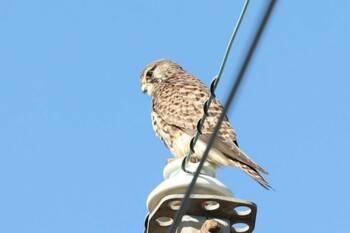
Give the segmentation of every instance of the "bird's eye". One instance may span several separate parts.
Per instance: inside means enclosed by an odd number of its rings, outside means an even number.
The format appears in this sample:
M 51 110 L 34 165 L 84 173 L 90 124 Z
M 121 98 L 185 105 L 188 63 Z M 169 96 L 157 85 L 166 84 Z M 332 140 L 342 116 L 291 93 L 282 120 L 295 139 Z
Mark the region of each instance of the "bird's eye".
M 146 74 L 146 80 L 147 82 L 151 82 L 153 73 L 153 70 L 149 70 Z
M 151 77 L 153 74 L 153 70 L 149 70 L 146 74 L 147 77 Z

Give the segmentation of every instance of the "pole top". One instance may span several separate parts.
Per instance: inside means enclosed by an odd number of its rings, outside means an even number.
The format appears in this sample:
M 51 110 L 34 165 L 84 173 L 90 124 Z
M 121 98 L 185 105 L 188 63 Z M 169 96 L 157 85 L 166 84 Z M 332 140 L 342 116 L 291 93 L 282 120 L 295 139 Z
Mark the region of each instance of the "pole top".
M 152 212 L 163 198 L 171 194 L 183 194 L 186 192 L 187 188 L 191 182 L 193 175 L 190 173 L 185 173 L 181 168 L 182 159 L 178 159 L 171 162 L 166 165 L 163 171 L 163 176 L 165 180 L 154 189 L 150 194 L 147 200 L 147 207 L 150 213 Z M 233 193 L 225 185 L 215 178 L 216 172 L 216 168 L 210 164 L 211 163 L 206 162 L 203 167 L 200 176 L 199 176 L 194 189 L 193 194 L 203 194 L 216 195 L 228 197 L 233 197 Z M 198 168 L 198 163 L 193 163 L 189 162 L 187 166 L 188 170 L 193 172 Z

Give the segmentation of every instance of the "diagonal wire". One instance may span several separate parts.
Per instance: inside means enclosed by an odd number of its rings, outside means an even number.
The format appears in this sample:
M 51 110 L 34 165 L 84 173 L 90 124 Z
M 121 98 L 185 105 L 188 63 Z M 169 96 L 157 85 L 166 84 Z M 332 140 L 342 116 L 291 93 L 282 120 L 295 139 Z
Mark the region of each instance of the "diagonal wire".
M 215 93 L 216 87 L 220 79 L 226 64 L 233 42 L 238 31 L 241 23 L 244 16 L 250 0 L 246 0 L 244 4 L 239 17 L 236 24 L 230 39 L 227 47 L 218 73 L 212 81 L 210 87 L 210 95 L 209 97 L 204 104 L 204 112 L 202 117 L 197 123 L 197 129 L 196 133 L 192 138 L 190 142 L 190 149 L 188 153 L 182 163 L 182 170 L 186 172 L 187 172 L 186 167 L 190 159 L 191 155 L 195 153 L 194 149 L 195 145 L 198 140 L 200 135 L 201 135 L 201 130 L 208 115 L 208 111 L 211 103 L 212 101 L 215 97 Z
M 225 118 L 227 112 L 233 100 L 243 78 L 243 77 L 256 48 L 263 31 L 267 23 L 273 9 L 277 0 L 271 0 L 268 6 L 265 11 L 264 15 L 252 42 L 247 54 L 246 55 L 233 87 L 226 102 L 222 113 L 212 134 L 208 143 L 205 151 L 200 162 L 196 171 L 193 176 L 193 178 L 186 192 L 180 208 L 177 212 L 173 223 L 168 233 L 175 233 L 179 223 L 188 207 L 190 199 L 189 199 L 201 170 L 212 146 L 218 133 L 221 124 Z

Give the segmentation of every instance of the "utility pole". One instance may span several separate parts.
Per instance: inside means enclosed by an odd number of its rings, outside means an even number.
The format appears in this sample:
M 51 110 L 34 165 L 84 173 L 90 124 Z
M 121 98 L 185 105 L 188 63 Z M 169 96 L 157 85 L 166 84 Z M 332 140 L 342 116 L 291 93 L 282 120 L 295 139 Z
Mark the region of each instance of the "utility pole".
M 185 215 L 182 218 L 180 223 L 177 228 L 176 233 L 231 233 L 235 232 L 248 233 L 254 231 L 257 207 L 254 203 L 244 200 L 234 198 L 233 193 L 225 185 L 215 178 L 216 170 L 213 166 L 206 162 L 201 170 L 201 174 L 198 178 L 193 192 L 190 197 L 190 203 Z M 147 206 L 149 213 L 146 219 L 146 233 L 168 233 L 173 222 L 176 212 L 180 207 L 185 192 L 192 179 L 193 174 L 184 172 L 181 168 L 182 159 L 178 159 L 166 165 L 163 172 L 164 181 L 155 188 L 149 195 L 147 202 Z M 198 163 L 193 163 L 189 162 L 186 169 L 193 172 L 198 168 Z

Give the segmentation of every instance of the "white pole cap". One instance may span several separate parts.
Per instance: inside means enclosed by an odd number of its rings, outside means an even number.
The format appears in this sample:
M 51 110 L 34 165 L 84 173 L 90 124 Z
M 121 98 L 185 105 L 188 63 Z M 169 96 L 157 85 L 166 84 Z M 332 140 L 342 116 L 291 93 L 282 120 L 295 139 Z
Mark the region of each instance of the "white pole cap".
M 147 202 L 147 208 L 151 213 L 157 205 L 161 200 L 164 197 L 171 194 L 185 194 L 188 187 L 192 180 L 193 176 L 191 173 L 186 173 L 181 169 L 182 159 L 178 159 L 174 161 L 169 163 L 165 167 L 163 172 L 163 176 L 165 180 L 160 184 L 152 191 L 148 197 Z M 229 197 L 233 197 L 233 193 L 222 183 L 216 179 L 215 180 L 216 168 L 207 162 L 205 162 L 200 174 L 198 178 L 194 189 L 192 194 L 207 194 L 223 196 Z M 195 172 L 199 164 L 200 163 L 193 163 L 189 162 L 186 168 L 188 171 Z

